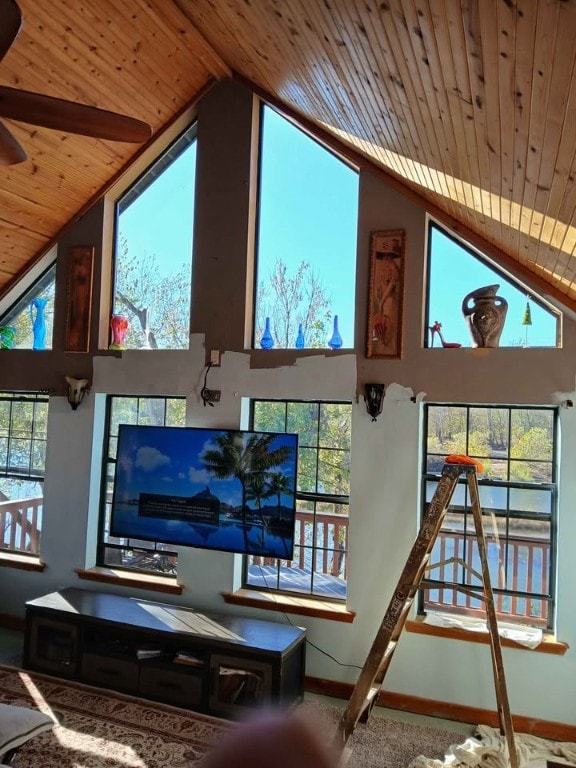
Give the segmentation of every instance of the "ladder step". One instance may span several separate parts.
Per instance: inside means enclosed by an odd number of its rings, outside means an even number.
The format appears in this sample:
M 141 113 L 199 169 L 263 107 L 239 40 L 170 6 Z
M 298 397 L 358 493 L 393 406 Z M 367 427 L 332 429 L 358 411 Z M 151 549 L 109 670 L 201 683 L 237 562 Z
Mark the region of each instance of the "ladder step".
M 501 730 L 506 736 L 511 768 L 519 768 L 514 739 L 514 733 L 504 678 L 504 673 L 486 553 L 486 546 L 475 466 L 461 463 L 446 462 L 437 488 L 425 514 L 419 532 L 392 597 L 389 605 L 353 691 L 347 707 L 339 723 L 335 743 L 337 747 L 343 754 L 345 764 L 349 756 L 347 741 L 359 719 L 368 717 L 380 690 L 410 609 L 420 586 L 427 581 L 423 577 L 430 559 L 446 512 L 461 474 L 466 474 L 482 568 L 483 591 L 488 613 L 496 697 Z
M 398 641 L 399 640 L 391 640 L 388 644 L 384 654 L 384 660 L 385 660 L 391 656 L 394 652 L 396 648 Z
M 366 704 L 369 705 L 377 696 L 381 689 L 381 685 L 380 684 L 371 686 L 366 698 Z

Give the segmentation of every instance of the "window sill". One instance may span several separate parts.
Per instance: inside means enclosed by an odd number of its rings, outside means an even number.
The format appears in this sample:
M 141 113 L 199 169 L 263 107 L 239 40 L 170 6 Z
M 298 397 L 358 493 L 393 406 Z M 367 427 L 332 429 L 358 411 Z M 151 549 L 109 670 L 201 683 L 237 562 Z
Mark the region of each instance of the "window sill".
M 175 579 L 171 578 L 141 573 L 137 573 L 100 567 L 96 567 L 89 569 L 74 569 L 80 579 L 132 587 L 145 590 L 170 594 L 182 594 L 185 588 L 177 583 Z
M 305 596 L 299 596 L 276 593 L 262 592 L 245 589 L 241 589 L 234 592 L 221 592 L 226 603 L 251 607 L 284 613 L 303 615 L 348 623 L 352 623 L 356 616 L 355 612 L 347 610 L 345 605 L 338 602 L 318 599 Z
M 40 559 L 39 557 L 33 556 L 22 555 L 15 553 L 2 552 L 0 555 L 0 567 L 6 567 L 30 571 L 36 571 L 40 572 L 44 570 L 46 566 Z
M 440 627 L 425 623 L 422 616 L 412 621 L 407 621 L 406 626 L 406 631 L 414 633 L 484 644 L 490 644 L 490 637 L 488 633 L 468 632 L 464 630 L 452 627 Z M 569 648 L 568 644 L 557 640 L 551 636 L 545 635 L 541 643 L 535 649 L 530 649 L 514 641 L 507 638 L 500 638 L 500 643 L 502 647 L 506 647 L 535 652 L 546 653 L 556 655 L 564 655 Z

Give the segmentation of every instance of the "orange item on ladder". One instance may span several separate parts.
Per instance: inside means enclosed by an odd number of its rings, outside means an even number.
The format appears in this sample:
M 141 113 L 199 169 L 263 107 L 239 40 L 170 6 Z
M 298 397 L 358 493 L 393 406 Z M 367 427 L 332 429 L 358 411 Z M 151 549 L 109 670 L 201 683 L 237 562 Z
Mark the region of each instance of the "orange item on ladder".
M 483 473 L 484 469 L 482 464 L 479 460 L 469 456 L 461 454 L 453 454 L 445 457 L 445 462 L 451 464 L 459 464 L 474 465 L 479 473 Z

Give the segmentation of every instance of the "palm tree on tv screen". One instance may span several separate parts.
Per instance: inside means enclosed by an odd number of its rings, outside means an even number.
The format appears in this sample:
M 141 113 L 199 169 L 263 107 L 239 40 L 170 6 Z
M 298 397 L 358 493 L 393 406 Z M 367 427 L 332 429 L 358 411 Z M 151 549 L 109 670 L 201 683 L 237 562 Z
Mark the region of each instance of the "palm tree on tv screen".
M 285 445 L 274 448 L 270 447 L 278 437 L 273 434 L 251 434 L 248 438 L 240 432 L 228 431 L 217 436 L 215 441 L 219 447 L 205 451 L 201 458 L 204 465 L 217 479 L 224 479 L 235 476 L 242 485 L 242 515 L 245 544 L 247 548 L 246 511 L 246 500 L 250 495 L 248 488 L 252 478 L 259 475 L 263 478 L 268 473 L 278 467 L 290 457 L 293 449 Z

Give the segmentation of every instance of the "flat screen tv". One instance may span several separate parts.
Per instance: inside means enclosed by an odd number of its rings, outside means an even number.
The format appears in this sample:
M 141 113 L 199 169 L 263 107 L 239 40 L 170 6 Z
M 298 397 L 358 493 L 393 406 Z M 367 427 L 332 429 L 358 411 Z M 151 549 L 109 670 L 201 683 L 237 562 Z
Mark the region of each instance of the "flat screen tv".
M 118 433 L 117 458 L 111 512 L 110 534 L 114 537 L 136 539 L 292 560 L 294 546 L 295 504 L 298 446 L 298 436 L 293 434 L 182 427 L 169 427 L 120 424 Z

